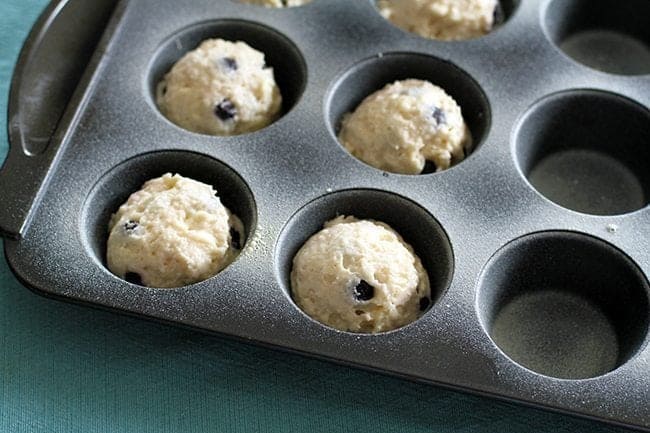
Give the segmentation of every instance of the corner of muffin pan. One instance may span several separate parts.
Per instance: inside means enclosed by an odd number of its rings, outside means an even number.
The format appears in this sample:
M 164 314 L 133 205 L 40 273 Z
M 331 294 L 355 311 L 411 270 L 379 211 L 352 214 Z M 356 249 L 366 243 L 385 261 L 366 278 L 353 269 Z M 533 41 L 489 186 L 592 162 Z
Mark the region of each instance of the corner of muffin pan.
M 289 113 L 299 101 L 306 87 L 308 74 L 307 65 L 298 47 L 288 38 L 278 31 L 262 23 L 242 19 L 224 18 L 199 22 L 188 26 L 177 31 L 162 42 L 149 63 L 145 84 L 150 104 L 166 122 L 190 134 L 194 133 L 172 123 L 161 113 L 156 100 L 156 89 L 158 84 L 165 75 L 178 60 L 190 51 L 198 47 L 202 41 L 212 38 L 220 38 L 231 41 L 243 41 L 255 49 L 264 53 L 267 65 L 273 68 L 275 78 L 283 98 L 282 111 L 281 117 Z
M 95 263 L 102 267 L 115 278 L 120 279 L 111 273 L 106 266 L 106 244 L 108 236 L 108 226 L 111 216 L 128 198 L 133 193 L 139 190 L 146 181 L 161 176 L 166 173 L 178 174 L 213 186 L 222 203 L 235 215 L 239 217 L 244 227 L 244 238 L 240 254 L 243 253 L 255 232 L 257 223 L 257 209 L 255 199 L 245 180 L 232 168 L 220 161 L 204 154 L 182 150 L 165 150 L 140 154 L 122 162 L 105 173 L 91 189 L 83 205 L 80 222 L 80 229 L 83 246 Z M 237 257 L 229 266 L 237 262 Z
M 372 334 L 353 334 L 367 336 L 388 334 L 402 330 L 419 321 L 432 309 L 436 309 L 436 305 L 446 292 L 452 282 L 454 270 L 454 256 L 451 243 L 442 225 L 424 208 L 416 202 L 395 193 L 376 189 L 359 188 L 335 191 L 319 197 L 306 204 L 291 216 L 282 229 L 277 239 L 274 250 L 274 265 L 277 282 L 295 309 L 301 312 L 303 317 L 337 333 L 349 333 L 334 329 L 313 319 L 304 313 L 292 298 L 291 275 L 294 256 L 308 239 L 322 229 L 325 223 L 339 216 L 353 216 L 359 219 L 370 219 L 387 224 L 401 236 L 405 242 L 412 246 L 415 254 L 419 257 L 430 281 L 431 289 L 431 301 L 419 319 L 395 330 Z

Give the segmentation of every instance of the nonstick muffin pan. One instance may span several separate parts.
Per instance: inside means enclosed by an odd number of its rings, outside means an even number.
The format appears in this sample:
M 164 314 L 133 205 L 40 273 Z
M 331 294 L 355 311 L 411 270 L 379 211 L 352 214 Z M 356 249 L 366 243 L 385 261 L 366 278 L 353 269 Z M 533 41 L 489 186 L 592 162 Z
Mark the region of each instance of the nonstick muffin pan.
M 35 27 L 21 55 L 12 86 L 9 108 L 10 152 L 0 175 L 0 222 L 9 266 L 27 286 L 44 295 L 214 332 L 348 364 L 650 431 L 649 275 L 650 271 L 650 66 L 648 61 L 650 1 L 622 1 L 613 9 L 605 0 L 502 1 L 504 20 L 491 34 L 474 40 L 451 42 L 428 40 L 402 31 L 381 18 L 371 0 L 317 0 L 303 7 L 272 10 L 225 0 L 135 0 L 88 2 L 53 2 Z M 333 330 L 309 318 L 291 300 L 289 282 L 292 257 L 304 241 L 339 213 L 385 221 L 414 246 L 429 274 L 434 295 L 430 308 L 417 322 L 391 332 L 366 336 Z M 122 280 L 106 270 L 104 256 L 108 218 L 146 180 L 172 171 L 216 186 L 224 203 L 244 221 L 247 239 L 239 259 L 215 277 L 195 285 L 174 289 L 143 288 Z M 441 86 L 458 101 L 477 145 L 465 161 L 443 172 L 414 176 L 396 175 L 371 168 L 348 154 L 335 138 L 340 119 L 367 95 L 396 79 L 423 78 Z M 284 96 L 284 117 L 262 131 L 231 137 L 213 137 L 188 132 L 165 120 L 154 103 L 156 83 L 177 59 L 209 36 L 242 41 L 265 53 Z

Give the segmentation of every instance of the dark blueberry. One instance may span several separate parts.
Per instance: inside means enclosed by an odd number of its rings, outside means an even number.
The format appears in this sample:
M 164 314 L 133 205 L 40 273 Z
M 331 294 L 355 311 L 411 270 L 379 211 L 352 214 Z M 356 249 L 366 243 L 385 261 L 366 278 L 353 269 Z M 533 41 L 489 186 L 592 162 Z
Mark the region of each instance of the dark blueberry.
M 231 246 L 236 249 L 240 249 L 241 247 L 241 237 L 238 231 L 231 227 L 229 233 L 230 233 L 231 241 Z
M 223 121 L 232 120 L 237 114 L 237 110 L 234 104 L 228 99 L 225 99 L 215 106 L 214 112 L 217 117 Z
M 125 280 L 130 283 L 142 286 L 144 286 L 141 276 L 137 273 L 133 272 L 127 272 L 124 277 Z
M 493 15 L 493 26 L 496 26 L 502 24 L 505 20 L 505 16 L 504 11 L 500 3 L 501 2 L 498 2 L 494 10 Z
M 374 297 L 374 287 L 365 281 L 361 280 L 354 289 L 354 295 L 357 300 L 362 301 L 368 301 Z
M 225 69 L 232 71 L 236 71 L 238 69 L 238 65 L 237 60 L 231 57 L 223 57 L 222 59 L 221 57 L 221 62 Z
M 442 125 L 447 123 L 446 115 L 444 111 L 437 107 L 434 107 L 433 111 L 432 116 L 435 120 L 438 126 Z
M 124 225 L 124 230 L 127 232 L 131 232 L 135 230 L 139 225 L 136 221 L 128 220 Z
M 430 304 L 430 300 L 428 297 L 424 297 L 420 299 L 419 305 L 420 311 L 425 311 L 428 307 Z
M 434 173 L 437 171 L 437 167 L 435 163 L 433 161 L 427 160 L 426 159 L 422 172 L 422 174 L 427 174 Z

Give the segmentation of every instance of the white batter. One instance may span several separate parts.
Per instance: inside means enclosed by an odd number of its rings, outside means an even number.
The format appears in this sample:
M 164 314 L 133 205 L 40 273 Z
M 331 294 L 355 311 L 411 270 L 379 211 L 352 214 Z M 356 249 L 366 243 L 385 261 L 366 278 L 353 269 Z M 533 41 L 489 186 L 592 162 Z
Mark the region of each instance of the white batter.
M 370 95 L 358 106 L 354 112 L 345 116 L 342 122 L 339 140 L 351 154 L 368 164 L 379 169 L 400 174 L 418 174 L 423 171 L 426 161 L 430 161 L 435 167 L 435 171 L 441 171 L 463 160 L 466 154 L 471 148 L 472 138 L 458 105 L 443 89 L 426 81 L 411 79 L 401 81 L 397 81 Z
M 431 295 L 428 276 L 414 250 L 392 229 L 384 223 L 341 216 L 326 223 L 325 228 L 310 238 L 300 249 L 294 258 L 291 276 L 292 294 L 295 301 L 304 312 L 316 320 L 339 330 L 364 333 L 373 333 L 389 331 L 406 325 L 419 318 L 430 302 Z
M 147 181 L 140 190 L 131 195 L 112 217 L 109 224 L 110 233 L 107 244 L 107 266 L 115 275 L 145 286 L 167 288 L 184 286 L 210 278 L 232 262 L 239 252 L 243 241 L 243 226 L 239 219 L 224 207 L 211 186 L 179 175 L 167 175 Z
M 300 6 L 311 2 L 313 0 L 240 0 L 240 2 L 253 4 L 268 7 L 278 8 Z
M 427 38 L 446 40 L 461 40 L 475 38 L 489 33 L 493 28 L 495 11 L 498 5 L 498 0 L 379 0 L 378 6 L 381 13 L 384 17 L 400 28 Z
M 198 48 L 188 53 L 174 65 L 157 87 L 157 103 L 162 113 L 174 123 L 188 130 L 200 133 L 214 135 L 235 135 L 258 130 L 272 123 L 280 116 L 282 103 L 281 93 L 275 81 L 273 69 L 266 66 L 264 54 L 252 48 L 244 42 L 232 42 L 219 39 L 210 39 L 201 43 Z

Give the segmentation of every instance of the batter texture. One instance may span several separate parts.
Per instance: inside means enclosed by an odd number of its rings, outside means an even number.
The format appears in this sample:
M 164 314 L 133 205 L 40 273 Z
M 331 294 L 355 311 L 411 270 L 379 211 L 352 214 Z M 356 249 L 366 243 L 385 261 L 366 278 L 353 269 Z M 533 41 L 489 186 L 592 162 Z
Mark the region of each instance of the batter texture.
M 241 221 L 224 206 L 211 186 L 179 175 L 169 174 L 147 181 L 140 190 L 132 194 L 111 218 L 109 225 L 109 235 L 107 243 L 107 263 L 110 270 L 118 276 L 140 285 L 163 288 L 180 287 L 204 280 L 214 275 L 231 263 L 239 252 L 243 238 L 243 227 Z
M 300 6 L 311 2 L 313 0 L 240 0 L 240 2 L 253 4 L 268 7 L 278 8 Z
M 295 301 L 304 312 L 316 320 L 339 330 L 363 333 L 373 333 L 389 331 L 406 325 L 419 318 L 429 305 L 431 296 L 428 276 L 412 247 L 407 243 L 389 225 L 371 220 L 359 220 L 351 216 L 340 216 L 326 223 L 323 230 L 312 236 L 300 249 L 294 258 L 291 276 L 292 293 Z
M 498 5 L 498 0 L 379 0 L 378 5 L 381 15 L 400 28 L 427 38 L 443 40 L 461 40 L 479 37 L 490 32 L 493 28 L 495 12 Z
M 454 99 L 442 89 L 427 81 L 412 79 L 397 81 L 370 95 L 358 106 L 354 112 L 345 116 L 342 121 L 339 139 L 346 149 L 353 155 L 364 162 L 379 169 L 400 174 L 420 174 L 425 167 L 425 163 L 429 161 L 433 171 L 442 171 L 463 160 L 466 152 L 471 150 L 472 140 L 470 132 L 464 121 L 460 108 Z
M 201 43 L 199 47 L 188 53 L 177 62 L 159 83 L 157 89 L 157 103 L 162 113 L 172 122 L 190 131 L 212 135 L 235 135 L 258 130 L 272 123 L 281 115 L 282 97 L 274 77 L 273 69 L 266 66 L 264 54 L 252 48 L 244 42 L 232 42 L 219 39 L 210 39 Z

